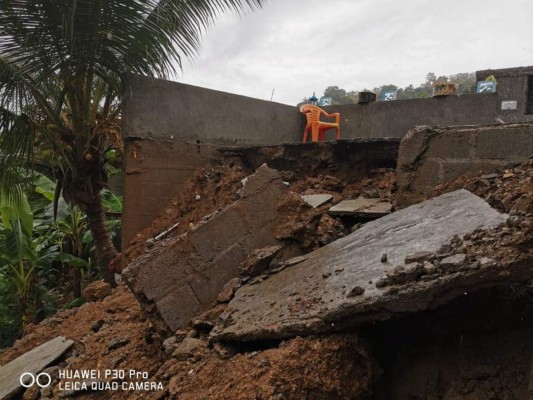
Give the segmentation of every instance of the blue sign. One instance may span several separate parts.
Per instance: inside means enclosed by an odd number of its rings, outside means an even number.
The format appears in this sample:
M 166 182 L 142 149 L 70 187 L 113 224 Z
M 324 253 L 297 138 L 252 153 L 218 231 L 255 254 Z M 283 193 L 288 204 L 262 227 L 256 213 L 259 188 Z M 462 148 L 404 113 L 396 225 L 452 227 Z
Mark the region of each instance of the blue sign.
M 496 82 L 494 81 L 478 81 L 476 85 L 476 93 L 487 93 L 496 92 Z
M 393 91 L 386 91 L 381 93 L 381 101 L 389 101 L 396 100 L 397 96 L 397 91 L 395 90 Z
M 321 97 L 319 101 L 319 105 L 322 106 L 328 106 L 332 105 L 332 97 Z

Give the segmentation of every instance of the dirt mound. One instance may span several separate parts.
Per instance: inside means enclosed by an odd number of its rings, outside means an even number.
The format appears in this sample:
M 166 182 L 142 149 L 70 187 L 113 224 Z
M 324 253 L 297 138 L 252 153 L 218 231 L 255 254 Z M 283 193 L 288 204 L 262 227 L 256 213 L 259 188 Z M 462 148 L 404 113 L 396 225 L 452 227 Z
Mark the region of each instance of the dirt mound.
M 365 347 L 355 335 L 333 335 L 326 337 L 308 338 L 304 339 L 299 337 L 282 343 L 276 348 L 249 352 L 245 354 L 238 354 L 227 360 L 220 359 L 213 350 L 206 350 L 202 358 L 196 361 L 193 356 L 185 362 L 180 362 L 175 359 L 168 360 L 160 370 L 161 377 L 169 376 L 168 394 L 184 399 L 242 400 L 247 399 L 321 399 L 325 400 L 358 398 L 368 392 L 377 370 Z

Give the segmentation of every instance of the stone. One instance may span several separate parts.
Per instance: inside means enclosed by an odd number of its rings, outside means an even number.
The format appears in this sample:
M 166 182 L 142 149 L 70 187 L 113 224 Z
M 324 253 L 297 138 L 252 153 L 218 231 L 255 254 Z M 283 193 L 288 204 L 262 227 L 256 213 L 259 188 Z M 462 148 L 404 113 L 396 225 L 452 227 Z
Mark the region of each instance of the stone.
M 360 286 L 355 286 L 347 295 L 347 297 L 354 297 L 362 295 L 365 291 L 365 289 Z
M 172 355 L 176 348 L 178 344 L 177 338 L 175 336 L 171 336 L 163 341 L 163 348 L 166 354 L 171 355 Z
M 444 268 L 448 268 L 453 267 L 460 266 L 464 264 L 466 258 L 466 254 L 454 254 L 454 255 L 446 257 L 440 261 L 440 266 Z
M 388 214 L 391 212 L 392 207 L 391 203 L 387 201 L 383 201 L 378 198 L 368 198 L 360 197 L 353 200 L 345 200 L 330 208 L 329 213 L 333 215 L 355 216 L 373 218 L 378 218 Z
M 228 282 L 226 283 L 217 298 L 217 302 L 222 303 L 227 303 L 233 298 L 234 294 L 240 285 L 241 281 L 240 278 L 235 277 L 237 278 L 233 278 Z
M 240 266 L 240 271 L 242 275 L 256 276 L 260 274 L 267 269 L 270 263 L 282 247 L 283 246 L 269 246 L 260 249 L 254 250 Z
M 301 196 L 304 201 L 308 204 L 314 208 L 315 208 L 319 207 L 333 199 L 333 196 L 329 194 L 314 194 L 312 195 L 303 195 Z
M 20 379 L 21 375 L 26 372 L 35 375 L 41 372 L 46 367 L 62 356 L 74 343 L 72 340 L 68 340 L 61 336 L 59 336 L 51 340 L 42 344 L 20 356 L 14 360 L 0 367 L 0 399 L 6 399 L 11 397 L 17 393 L 21 388 Z
M 410 254 L 406 256 L 404 261 L 406 265 L 407 264 L 408 264 L 416 262 L 422 262 L 428 260 L 433 254 L 432 252 L 426 251 L 420 251 L 413 254 Z
M 105 321 L 100 319 L 92 323 L 90 327 L 92 331 L 96 333 L 97 332 L 101 329 L 105 322 Z
M 85 287 L 84 292 L 84 296 L 88 302 L 95 302 L 103 300 L 106 297 L 111 294 L 111 289 L 112 289 L 110 284 L 102 281 L 95 281 Z
M 173 357 L 180 361 L 184 361 L 191 357 L 196 350 L 200 349 L 205 347 L 205 342 L 199 339 L 194 338 L 190 338 L 186 337 L 182 342 L 180 342 L 173 353 Z
M 129 339 L 122 337 L 118 337 L 113 339 L 108 343 L 108 350 L 114 350 L 122 347 L 128 344 L 130 341 Z
M 213 339 L 227 341 L 241 341 L 279 339 L 328 332 L 334 329 L 349 328 L 365 323 L 388 318 L 394 315 L 420 311 L 435 307 L 462 294 L 449 289 L 450 281 L 437 279 L 428 284 L 420 280 L 425 272 L 424 268 L 416 264 L 394 279 L 392 285 L 403 285 L 400 292 L 388 290 L 389 276 L 393 277 L 395 266 L 403 264 L 406 256 L 422 251 L 435 252 L 456 235 L 464 236 L 478 228 L 485 229 L 493 228 L 505 222 L 507 216 L 490 207 L 484 200 L 465 190 L 458 190 L 409 207 L 365 224 L 361 229 L 308 254 L 307 260 L 271 276 L 268 280 L 252 286 L 242 286 L 228 306 L 228 317 L 224 322 L 220 321 L 211 332 Z M 486 282 L 495 283 L 498 271 L 472 270 L 454 277 L 453 285 L 464 285 L 465 289 L 483 286 Z M 533 275 L 521 263 L 510 275 L 500 279 L 503 284 L 513 279 L 524 280 Z M 364 289 L 364 295 L 346 298 L 346 289 L 350 290 L 357 286 Z M 380 258 L 385 249 L 389 263 L 381 263 Z M 339 274 L 331 274 L 338 268 L 345 269 Z

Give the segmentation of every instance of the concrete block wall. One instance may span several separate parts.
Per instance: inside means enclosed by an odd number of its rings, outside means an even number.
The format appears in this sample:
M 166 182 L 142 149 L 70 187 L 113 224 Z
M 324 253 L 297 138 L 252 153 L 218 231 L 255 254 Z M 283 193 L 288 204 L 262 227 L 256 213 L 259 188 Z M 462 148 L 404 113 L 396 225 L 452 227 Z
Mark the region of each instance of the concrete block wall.
M 339 112 L 341 116 L 341 137 L 346 138 L 354 138 L 361 137 L 372 138 L 393 137 L 402 138 L 408 130 L 418 125 L 436 125 L 440 126 L 496 123 L 499 96 L 495 93 L 458 96 L 448 96 L 420 99 L 415 99 L 331 106 L 326 108 L 328 112 Z
M 280 244 L 274 237 L 273 232 L 277 223 L 278 211 L 277 206 L 280 199 L 288 190 L 277 171 L 262 165 L 247 181 L 243 188 L 242 198 L 197 226 L 189 233 L 172 239 L 133 261 L 123 273 L 129 286 L 153 321 L 160 330 L 172 332 L 189 322 L 190 318 L 197 312 L 213 303 L 225 284 L 231 279 L 239 276 L 239 266 L 251 252 L 262 247 Z
M 396 200 L 396 206 L 402 208 L 419 202 L 425 199 L 437 185 L 469 173 L 474 174 L 481 172 L 490 173 L 511 163 L 520 162 L 528 158 L 533 152 L 533 123 L 453 127 L 446 128 L 426 127 L 418 127 L 409 131 L 401 141 L 399 151 L 397 171 L 397 182 L 398 190 Z
M 123 121 L 123 132 L 126 152 L 125 159 L 126 167 L 123 239 L 124 246 L 137 231 L 146 227 L 179 191 L 184 182 L 200 167 L 208 163 L 216 146 L 269 145 L 301 142 L 305 120 L 296 107 L 172 82 L 132 76 L 127 89 Z M 526 76 L 523 71 L 499 74 L 499 93 L 419 99 L 336 106 L 328 107 L 328 112 L 341 112 L 341 135 L 342 139 L 361 138 L 382 138 L 387 137 L 402 138 L 408 130 L 418 125 L 436 125 L 440 126 L 493 123 L 499 118 L 505 120 L 523 120 L 531 117 L 523 114 Z M 502 112 L 501 99 L 514 98 L 520 95 L 519 110 Z M 333 138 L 329 132 L 326 138 Z M 498 71 L 489 71 L 492 75 Z

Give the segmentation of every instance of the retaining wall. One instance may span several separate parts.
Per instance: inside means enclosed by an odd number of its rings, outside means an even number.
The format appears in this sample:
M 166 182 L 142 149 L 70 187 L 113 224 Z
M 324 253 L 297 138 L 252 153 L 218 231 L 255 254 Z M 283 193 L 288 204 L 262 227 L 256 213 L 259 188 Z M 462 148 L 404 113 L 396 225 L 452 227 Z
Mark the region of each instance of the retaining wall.
M 437 185 L 469 173 L 476 174 L 481 172 L 488 173 L 493 172 L 511 163 L 520 162 L 528 158 L 533 152 L 533 123 L 528 123 L 516 124 L 452 127 L 446 128 L 420 127 L 410 130 L 401 141 L 399 151 L 397 171 L 397 182 L 398 190 L 396 200 L 396 206 L 402 208 L 424 200 L 427 196 Z

